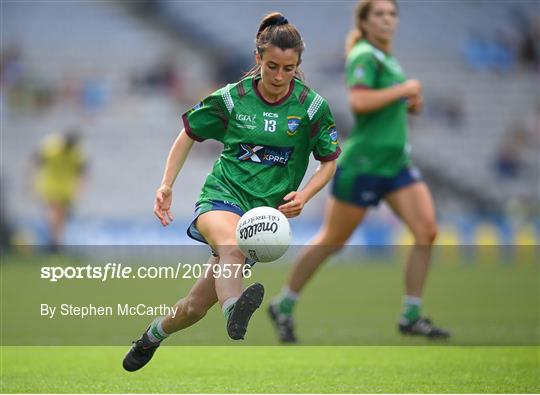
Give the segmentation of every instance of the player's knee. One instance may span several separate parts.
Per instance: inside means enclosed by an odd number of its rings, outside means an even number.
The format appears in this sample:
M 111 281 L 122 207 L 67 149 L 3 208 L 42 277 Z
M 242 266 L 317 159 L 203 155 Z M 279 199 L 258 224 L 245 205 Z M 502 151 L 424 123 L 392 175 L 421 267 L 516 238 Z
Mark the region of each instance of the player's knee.
M 326 249 L 329 254 L 336 253 L 341 250 L 347 241 L 347 238 L 341 236 L 341 235 L 331 232 L 326 231 L 321 233 L 317 236 L 316 243 L 318 245 L 322 248 Z
M 240 249 L 236 244 L 236 241 L 230 241 L 228 244 L 224 244 L 216 247 L 217 253 L 220 259 L 227 262 L 236 261 L 243 261 L 245 257 Z
M 425 223 L 414 232 L 415 239 L 416 245 L 433 245 L 436 239 L 438 231 L 436 223 L 431 222 L 429 223 Z

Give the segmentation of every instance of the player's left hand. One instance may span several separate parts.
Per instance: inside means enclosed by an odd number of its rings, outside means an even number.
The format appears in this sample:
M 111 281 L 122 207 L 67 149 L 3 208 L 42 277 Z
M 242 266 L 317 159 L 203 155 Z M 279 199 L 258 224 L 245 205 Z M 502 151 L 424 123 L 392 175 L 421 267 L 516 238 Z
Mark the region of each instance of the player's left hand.
M 306 200 L 302 193 L 297 191 L 292 191 L 286 195 L 283 199 L 286 203 L 278 206 L 278 210 L 284 214 L 288 218 L 292 218 L 298 216 L 301 212 L 306 202 Z
M 419 95 L 411 96 L 408 99 L 408 112 L 412 114 L 417 114 L 421 112 L 423 108 L 423 104 L 424 102 L 423 97 L 420 93 Z

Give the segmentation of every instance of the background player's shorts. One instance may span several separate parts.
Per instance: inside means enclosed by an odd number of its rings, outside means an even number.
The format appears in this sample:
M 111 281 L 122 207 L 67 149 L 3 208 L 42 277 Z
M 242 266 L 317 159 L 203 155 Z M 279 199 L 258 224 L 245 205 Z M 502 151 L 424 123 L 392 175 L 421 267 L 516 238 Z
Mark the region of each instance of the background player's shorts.
M 39 197 L 44 201 L 48 203 L 55 203 L 67 207 L 71 205 L 75 196 L 75 180 L 52 180 L 46 177 L 41 177 L 36 181 L 35 189 Z
M 406 166 L 395 177 L 385 177 L 367 174 L 348 174 L 343 168 L 338 167 L 332 183 L 332 194 L 336 199 L 363 207 L 377 206 L 381 200 L 388 194 L 418 181 L 422 179 L 420 171 L 416 167 Z
M 234 213 L 241 217 L 245 212 L 236 204 L 228 201 L 213 200 L 211 201 L 206 201 L 198 202 L 195 207 L 194 218 L 187 230 L 187 235 L 191 238 L 204 244 L 208 244 L 207 240 L 203 236 L 198 230 L 196 226 L 196 222 L 199 216 L 209 211 L 226 211 Z M 253 259 L 246 258 L 245 263 L 252 266 L 256 263 Z M 218 256 L 213 249 L 212 250 L 212 255 Z

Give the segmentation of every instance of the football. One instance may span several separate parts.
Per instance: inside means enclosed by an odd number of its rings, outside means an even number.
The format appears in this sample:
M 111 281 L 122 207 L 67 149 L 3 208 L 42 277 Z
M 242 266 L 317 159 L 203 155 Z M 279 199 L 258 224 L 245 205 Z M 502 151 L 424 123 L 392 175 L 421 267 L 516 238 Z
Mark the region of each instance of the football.
M 262 206 L 250 210 L 243 215 L 239 221 L 236 230 L 236 235 L 237 243 L 241 250 L 247 258 L 252 259 L 258 262 L 271 262 L 280 258 L 287 250 L 291 241 L 291 232 L 289 222 L 285 215 L 276 209 L 266 206 Z

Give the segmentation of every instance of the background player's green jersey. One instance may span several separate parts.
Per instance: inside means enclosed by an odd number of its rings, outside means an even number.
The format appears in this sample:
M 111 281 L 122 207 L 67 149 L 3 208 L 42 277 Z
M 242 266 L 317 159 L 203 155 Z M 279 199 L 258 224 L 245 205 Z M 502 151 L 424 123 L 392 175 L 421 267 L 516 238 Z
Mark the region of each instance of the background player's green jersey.
M 387 177 L 393 177 L 405 166 L 410 163 L 409 150 L 407 138 L 407 107 L 406 100 L 402 99 L 394 102 L 376 111 L 365 114 L 355 114 L 355 124 L 351 134 L 344 144 L 343 153 L 339 160 L 339 165 L 345 171 L 357 174 L 365 173 Z M 385 53 L 375 47 L 365 40 L 360 40 L 350 52 L 346 61 L 346 84 L 349 89 L 384 89 L 405 81 L 405 75 L 396 59 L 390 54 Z
M 224 149 L 207 178 L 199 198 L 199 206 L 217 200 L 233 203 L 240 206 L 244 211 L 263 205 L 274 207 L 282 203 L 283 197 L 291 191 L 297 190 L 305 174 L 311 152 L 318 161 L 330 161 L 337 158 L 340 152 L 334 120 L 326 100 L 299 80 L 294 78 L 286 96 L 276 103 L 268 103 L 257 90 L 257 77 L 248 77 L 236 83 L 228 85 L 216 91 L 183 115 L 185 130 L 190 137 L 198 141 L 210 138 L 223 142 Z

